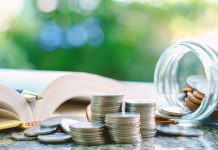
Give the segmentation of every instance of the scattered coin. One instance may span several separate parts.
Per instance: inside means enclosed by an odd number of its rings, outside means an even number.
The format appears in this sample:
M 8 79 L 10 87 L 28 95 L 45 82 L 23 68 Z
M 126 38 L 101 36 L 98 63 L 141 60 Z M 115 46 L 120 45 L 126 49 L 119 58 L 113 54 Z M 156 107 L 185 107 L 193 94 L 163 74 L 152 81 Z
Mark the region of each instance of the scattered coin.
M 193 120 L 179 120 L 177 125 L 180 126 L 181 126 L 185 128 L 192 128 L 190 127 L 194 128 L 192 127 L 198 127 L 202 126 L 202 122 L 201 121 Z
M 182 108 L 177 106 L 164 106 L 159 109 L 161 113 L 162 113 L 169 116 L 181 117 L 189 113 Z
M 55 134 L 44 135 L 40 135 L 39 134 L 38 139 L 40 142 L 51 143 L 59 143 L 68 141 L 72 138 L 70 134 L 64 133 L 53 133 Z
M 185 128 L 177 125 L 157 125 L 156 129 L 157 129 L 158 132 L 169 135 L 180 136 L 199 136 L 203 135 L 203 132 L 201 130 L 189 128 Z
M 61 124 L 61 120 L 64 119 L 68 119 L 81 120 L 81 118 L 80 117 L 70 116 L 56 116 L 58 117 L 53 117 L 45 120 L 40 123 L 40 126 L 43 127 L 59 127 Z
M 70 126 L 69 128 L 70 124 L 79 123 L 79 121 L 74 119 L 62 119 L 61 122 L 61 126 L 62 128 L 65 132 L 70 134 Z
M 34 126 L 34 127 L 27 129 L 24 131 L 24 135 L 27 136 L 33 137 L 34 136 L 42 135 L 46 134 L 50 134 L 56 131 L 57 129 L 57 127 L 47 128 L 43 128 L 39 126 Z
M 156 117 L 168 119 L 180 119 L 182 117 L 169 116 L 161 113 L 160 110 L 161 109 L 157 109 L 155 112 Z
M 31 141 L 37 139 L 37 137 L 31 137 L 25 136 L 23 132 L 19 132 L 21 133 L 13 133 L 11 136 L 11 137 L 13 140 L 22 141 Z

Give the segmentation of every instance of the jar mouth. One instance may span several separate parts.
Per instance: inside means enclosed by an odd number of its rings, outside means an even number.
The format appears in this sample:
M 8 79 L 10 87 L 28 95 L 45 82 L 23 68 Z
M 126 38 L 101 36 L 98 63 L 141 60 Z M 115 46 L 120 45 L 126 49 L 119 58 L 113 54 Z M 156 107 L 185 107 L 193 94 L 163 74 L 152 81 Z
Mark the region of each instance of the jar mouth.
M 185 109 L 187 108 L 179 101 L 178 97 L 180 90 L 177 77 L 177 73 L 180 60 L 186 54 L 191 52 L 200 60 L 203 66 L 206 75 L 207 81 L 207 90 L 204 98 L 198 109 L 182 117 L 182 119 L 202 120 L 210 115 L 218 104 L 218 98 L 217 100 L 218 94 L 218 57 L 215 51 L 206 45 L 191 41 L 181 41 L 170 47 L 162 54 L 157 63 L 154 76 L 154 81 L 160 100 L 164 100 L 166 103 L 163 105 L 168 105 L 179 106 Z

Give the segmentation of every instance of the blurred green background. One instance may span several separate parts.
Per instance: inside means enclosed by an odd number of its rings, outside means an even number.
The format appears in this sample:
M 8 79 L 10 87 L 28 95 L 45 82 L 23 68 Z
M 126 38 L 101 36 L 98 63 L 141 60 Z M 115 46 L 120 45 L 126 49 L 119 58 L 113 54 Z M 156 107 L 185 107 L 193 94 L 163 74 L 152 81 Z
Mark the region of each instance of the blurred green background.
M 69 71 L 81 71 L 94 73 L 121 80 L 144 81 L 152 81 L 155 65 L 161 53 L 169 46 L 178 40 L 185 38 L 198 37 L 217 43 L 218 36 L 218 4 L 216 0 L 131 0 L 72 0 L 9 0 L 5 1 L 1 0 L 0 3 L 0 68 L 14 68 Z

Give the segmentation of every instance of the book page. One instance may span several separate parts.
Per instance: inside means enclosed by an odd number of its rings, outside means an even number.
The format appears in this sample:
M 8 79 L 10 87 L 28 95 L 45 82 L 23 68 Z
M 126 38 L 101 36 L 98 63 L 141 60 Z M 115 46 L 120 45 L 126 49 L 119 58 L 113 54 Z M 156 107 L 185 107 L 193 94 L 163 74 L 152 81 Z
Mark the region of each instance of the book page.
M 70 72 L 50 71 L 46 71 L 28 70 L 4 69 L 0 69 L 0 84 L 3 85 L 16 89 L 25 89 L 34 92 L 38 94 L 41 94 L 46 87 L 56 79 L 60 77 L 65 75 L 70 74 Z

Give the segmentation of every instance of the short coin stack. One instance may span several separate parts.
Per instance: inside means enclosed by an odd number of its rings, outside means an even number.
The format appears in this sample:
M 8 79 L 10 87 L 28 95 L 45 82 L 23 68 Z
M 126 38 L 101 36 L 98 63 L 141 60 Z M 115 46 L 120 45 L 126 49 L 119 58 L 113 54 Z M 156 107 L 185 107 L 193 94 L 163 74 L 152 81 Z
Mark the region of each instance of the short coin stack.
M 140 128 L 141 134 L 143 138 L 146 138 L 154 136 L 156 132 L 155 127 L 155 111 L 156 103 L 154 102 L 142 99 L 134 99 L 130 100 L 126 100 L 125 103 L 126 108 L 126 112 L 136 112 L 140 113 L 140 119 L 141 123 Z
M 106 143 L 106 140 L 104 134 L 104 124 L 95 122 L 82 122 L 80 123 L 75 123 L 70 125 L 71 134 L 74 142 L 77 144 L 84 145 L 101 145 Z
M 120 112 L 121 110 L 121 106 L 123 99 L 124 95 L 120 94 L 96 94 L 92 96 L 91 101 L 91 102 L 92 122 L 97 122 L 104 123 L 105 118 L 105 114 L 109 113 Z
M 105 120 L 107 129 L 108 129 L 108 133 L 112 142 L 122 144 L 132 144 L 141 142 L 142 140 L 140 132 L 140 114 L 138 113 L 131 113 L 125 112 L 127 113 L 110 113 L 106 114 Z

